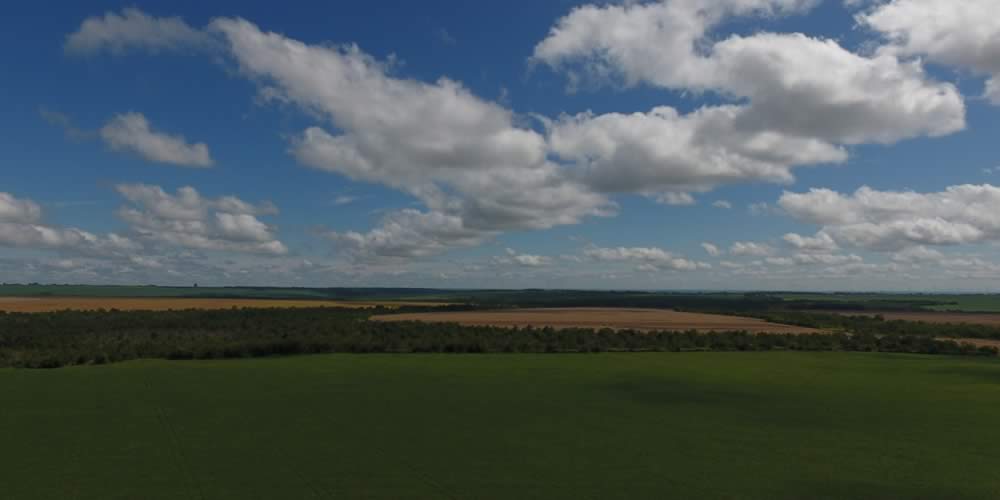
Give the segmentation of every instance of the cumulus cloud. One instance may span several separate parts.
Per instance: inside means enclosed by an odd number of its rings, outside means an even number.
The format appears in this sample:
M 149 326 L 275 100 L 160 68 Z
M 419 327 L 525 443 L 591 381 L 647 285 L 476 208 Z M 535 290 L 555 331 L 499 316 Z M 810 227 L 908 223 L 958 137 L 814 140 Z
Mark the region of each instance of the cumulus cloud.
M 550 148 L 560 159 L 575 164 L 574 176 L 600 193 L 657 193 L 703 192 L 721 184 L 755 181 L 791 183 L 794 168 L 844 162 L 848 156 L 845 146 L 866 143 L 891 143 L 912 137 L 945 135 L 965 128 L 965 104 L 953 84 L 936 82 L 926 76 L 919 62 L 905 62 L 889 52 L 865 56 L 848 51 L 834 41 L 793 34 L 760 33 L 750 36 L 733 35 L 715 42 L 708 37 L 712 29 L 732 16 L 779 16 L 808 10 L 817 2 L 790 0 L 726 0 L 708 3 L 685 0 L 663 0 L 659 2 L 577 7 L 554 26 L 548 37 L 536 46 L 532 60 L 569 74 L 572 79 L 579 79 L 581 70 L 601 81 L 622 80 L 627 86 L 642 83 L 683 91 L 712 92 L 741 104 L 706 106 L 685 114 L 663 105 L 648 112 L 564 115 L 548 123 Z
M 837 250 L 839 247 L 832 237 L 825 233 L 820 233 L 812 237 L 804 236 L 794 233 L 788 233 L 783 238 L 784 241 L 793 247 L 801 251 L 810 252 L 829 252 Z
M 389 213 L 372 230 L 327 232 L 328 238 L 357 259 L 411 259 L 435 255 L 456 247 L 479 245 L 505 231 L 543 229 L 615 213 L 614 193 L 639 193 L 669 204 L 691 204 L 695 195 L 723 184 L 753 181 L 791 183 L 794 168 L 842 162 L 848 158 L 847 145 L 892 142 L 914 137 L 946 135 L 965 126 L 965 105 L 954 86 L 926 76 L 919 60 L 903 60 L 900 52 L 853 53 L 834 41 L 797 34 L 760 33 L 713 38 L 712 31 L 737 16 L 775 17 L 804 12 L 819 2 L 812 0 L 663 0 L 576 8 L 555 25 L 547 38 L 537 45 L 532 60 L 564 72 L 578 80 L 585 75 L 632 85 L 641 83 L 688 92 L 710 92 L 731 104 L 707 106 L 684 113 L 665 105 L 640 113 L 581 113 L 539 119 L 536 128 L 504 106 L 478 97 L 460 83 L 447 78 L 427 82 L 401 77 L 394 59 L 378 60 L 354 45 L 307 44 L 236 18 L 215 19 L 204 31 L 194 30 L 176 18 L 154 18 L 135 10 L 88 19 L 77 33 L 101 32 L 84 52 L 143 50 L 152 51 L 209 45 L 230 57 L 241 74 L 257 83 L 262 98 L 296 106 L 319 121 L 294 137 L 289 151 L 304 165 L 403 191 L 418 199 L 423 207 Z M 163 162 L 165 157 L 186 158 L 182 165 L 210 166 L 207 146 L 201 158 L 183 138 L 167 136 L 172 141 L 122 141 L 120 147 Z M 242 239 L 264 238 L 268 228 L 235 216 L 208 218 L 213 234 Z M 805 253 L 820 254 L 831 251 L 818 236 L 787 242 Z M 133 126 L 140 136 L 157 136 L 146 126 Z
M 949 187 L 942 192 L 920 193 L 909 191 L 879 191 L 865 186 L 847 196 L 828 189 L 813 189 L 805 193 L 784 193 L 778 203 L 789 215 L 799 220 L 823 226 L 815 238 L 834 241 L 840 245 L 886 251 L 897 251 L 917 245 L 957 245 L 1000 240 L 1000 188 L 990 185 L 960 185 Z
M 503 265 L 515 265 L 532 268 L 545 266 L 551 263 L 551 258 L 546 256 L 526 254 L 520 253 L 513 249 L 507 248 L 504 256 L 500 256 L 493 259 L 495 263 Z
M 690 193 L 678 192 L 667 192 L 655 196 L 656 202 L 672 206 L 688 206 L 696 204 L 696 201 Z
M 120 13 L 108 12 L 101 16 L 88 17 L 76 31 L 67 36 L 64 48 L 67 53 L 75 55 L 91 55 L 105 51 L 115 54 L 122 54 L 132 50 L 141 50 L 152 53 L 181 50 L 206 48 L 212 44 L 212 39 L 202 31 L 191 27 L 179 17 L 166 17 L 158 18 L 147 14 L 135 8 L 126 8 Z
M 644 81 L 672 87 L 705 88 L 704 82 L 711 78 L 712 68 L 710 62 L 695 52 L 695 43 L 701 41 L 709 29 L 727 17 L 738 15 L 780 15 L 807 10 L 817 2 L 809 0 L 722 0 L 711 2 L 676 0 L 644 3 L 632 2 L 616 5 L 585 5 L 578 7 L 557 22 L 545 39 L 536 45 L 532 59 L 535 63 L 544 63 L 568 72 L 575 78 L 585 77 L 579 71 L 604 79 L 611 77 L 620 78 L 627 84 L 634 85 Z M 581 61 L 586 63 L 581 69 L 572 64 Z
M 772 255 L 775 253 L 775 249 L 769 245 L 763 243 L 749 242 L 735 242 L 730 247 L 729 252 L 731 255 L 744 256 L 763 257 Z
M 819 39 L 800 34 L 759 33 L 751 36 L 732 35 L 715 43 L 707 37 L 710 30 L 732 16 L 789 14 L 809 9 L 818 2 L 789 0 L 725 0 L 709 3 L 686 0 L 662 0 L 658 2 L 578 7 L 559 21 L 546 38 L 536 46 L 532 60 L 572 74 L 580 68 L 602 79 L 619 78 L 629 85 L 645 83 L 677 90 L 713 91 L 725 97 L 750 100 L 735 119 L 734 129 L 816 140 L 831 144 L 888 143 L 922 135 L 937 136 L 959 131 L 965 126 L 964 104 L 955 86 L 928 79 L 918 62 L 905 62 L 885 51 L 868 57 L 850 52 L 832 40 Z
M 891 255 L 891 260 L 895 262 L 906 263 L 915 263 L 928 262 L 939 263 L 945 259 L 944 254 L 937 250 L 920 245 L 906 248 Z
M 732 204 L 728 201 L 724 200 L 718 200 L 712 203 L 713 207 L 727 210 L 732 208 Z
M 651 271 L 664 270 L 689 271 L 710 269 L 711 265 L 707 263 L 694 261 L 681 257 L 661 248 L 653 247 L 620 247 L 608 248 L 592 246 L 584 249 L 584 256 L 596 261 L 611 262 L 629 262 L 641 266 L 640 270 Z
M 496 235 L 496 232 L 486 232 L 465 227 L 464 221 L 459 217 L 436 212 L 424 212 L 413 209 L 408 209 L 387 214 L 378 227 L 366 233 L 353 231 L 339 232 L 329 232 L 325 235 L 336 244 L 341 250 L 359 260 L 366 261 L 409 259 L 428 257 L 442 253 L 452 248 L 475 246 Z
M 210 155 L 207 145 L 203 143 L 190 144 L 182 137 L 152 130 L 149 122 L 142 113 L 130 112 L 114 116 L 100 131 L 100 135 L 108 147 L 114 151 L 135 153 L 151 161 L 189 167 L 210 167 L 214 163 Z
M 112 233 L 102 236 L 77 228 L 67 228 L 54 226 L 43 223 L 41 206 L 29 199 L 18 198 L 8 193 L 0 192 L 0 246 L 47 249 L 82 255 L 104 257 L 122 255 L 137 250 L 139 245 L 128 238 Z
M 715 257 L 720 256 L 723 252 L 719 247 L 714 244 L 706 242 L 702 242 L 701 246 L 710 256 Z
M 119 210 L 120 217 L 130 224 L 131 228 L 145 240 L 199 250 L 219 250 L 270 255 L 283 255 L 289 252 L 286 246 L 274 236 L 274 228 L 260 221 L 256 216 L 275 213 L 275 207 L 269 203 L 253 205 L 231 196 L 214 199 L 204 198 L 193 187 L 181 187 L 176 194 L 168 193 L 158 186 L 139 184 L 122 184 L 115 187 L 131 204 Z
M 309 45 L 275 33 L 267 33 L 243 19 L 216 19 L 209 29 L 223 38 L 242 73 L 259 82 L 265 96 L 295 104 L 326 120 L 338 133 L 317 126 L 306 129 L 292 144 L 292 152 L 301 163 L 358 180 L 383 184 L 415 196 L 427 207 L 427 211 L 405 211 L 387 217 L 381 226 L 366 234 L 352 232 L 331 234 L 335 240 L 364 254 L 395 256 L 424 256 L 446 250 L 450 246 L 482 241 L 506 229 L 540 229 L 579 222 L 584 216 L 609 214 L 613 207 L 606 197 L 567 177 L 561 167 L 548 160 L 546 138 L 532 129 L 520 126 L 514 114 L 500 105 L 476 97 L 459 83 L 443 77 L 432 84 L 394 76 L 391 62 L 378 61 L 355 46 Z
M 25 223 L 30 223 L 37 222 L 41 217 L 41 208 L 38 204 L 31 200 L 18 198 L 8 193 L 0 192 L 0 221 L 4 222 Z
M 841 162 L 848 157 L 843 149 L 822 141 L 778 134 L 765 130 L 745 130 L 737 128 L 736 123 L 747 109 L 739 106 L 720 106 L 700 109 L 684 115 L 669 107 L 658 107 L 647 113 L 593 115 L 589 112 L 560 118 L 550 125 L 551 150 L 563 159 L 577 164 L 576 175 L 588 185 L 601 192 L 704 191 L 718 184 L 752 181 L 789 182 L 794 178 L 790 171 L 793 165 L 815 164 Z
M 344 195 L 339 195 L 333 199 L 333 204 L 337 206 L 343 206 L 351 204 L 359 200 L 358 196 Z
M 993 0 L 894 0 L 882 4 L 871 10 L 858 15 L 857 19 L 860 24 L 883 34 L 888 39 L 888 43 L 880 52 L 905 56 L 921 56 L 930 61 L 963 69 L 989 77 L 983 94 L 995 104 L 1000 105 L 1000 19 L 997 15 L 997 3 Z

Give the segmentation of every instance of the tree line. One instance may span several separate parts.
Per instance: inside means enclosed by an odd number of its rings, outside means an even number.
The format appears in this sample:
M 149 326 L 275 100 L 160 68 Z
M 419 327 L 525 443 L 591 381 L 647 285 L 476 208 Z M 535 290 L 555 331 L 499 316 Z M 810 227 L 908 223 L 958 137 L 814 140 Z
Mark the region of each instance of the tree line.
M 44 313 L 0 313 L 0 367 L 52 368 L 70 365 L 101 364 L 136 359 L 222 359 L 322 353 L 582 353 L 664 351 L 757 351 L 780 350 L 815 351 L 858 351 L 969 355 L 997 355 L 996 348 L 979 348 L 925 334 L 859 332 L 826 334 L 759 334 L 739 330 L 715 333 L 619 330 L 478 327 L 449 324 L 368 321 L 371 315 L 414 310 L 316 308 L 312 309 L 233 309 L 223 310 L 145 311 L 67 311 Z

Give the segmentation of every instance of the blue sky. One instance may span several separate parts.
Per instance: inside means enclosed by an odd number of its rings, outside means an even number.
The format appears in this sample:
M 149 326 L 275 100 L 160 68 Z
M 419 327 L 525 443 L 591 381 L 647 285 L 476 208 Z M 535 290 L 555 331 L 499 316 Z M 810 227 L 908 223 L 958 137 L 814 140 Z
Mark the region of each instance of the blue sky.
M 549 287 L 640 289 L 995 290 L 1000 273 L 1000 187 L 1000 157 L 995 146 L 1000 90 L 1000 29 L 988 0 L 819 1 L 815 0 L 664 0 L 656 2 L 509 2 L 499 9 L 468 2 L 312 2 L 278 7 L 268 2 L 89 2 L 53 7 L 35 3 L 13 6 L 0 23 L 0 138 L 0 280 L 10 282 L 304 285 L 308 286 Z

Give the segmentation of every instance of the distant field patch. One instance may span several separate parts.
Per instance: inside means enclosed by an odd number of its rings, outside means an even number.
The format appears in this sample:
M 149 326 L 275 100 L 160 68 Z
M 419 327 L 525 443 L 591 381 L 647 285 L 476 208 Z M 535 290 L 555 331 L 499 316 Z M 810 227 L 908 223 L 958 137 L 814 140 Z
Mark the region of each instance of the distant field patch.
M 772 323 L 759 319 L 734 316 L 681 312 L 660 309 L 602 308 L 544 308 L 540 309 L 520 309 L 489 311 L 438 312 L 375 316 L 372 320 L 387 321 L 413 321 L 457 323 L 470 326 L 533 327 L 613 329 L 659 330 L 682 331 L 686 330 L 711 331 L 729 331 L 744 330 L 752 332 L 783 333 L 813 333 L 822 331 L 816 329 Z
M 949 340 L 954 341 L 960 344 L 969 344 L 973 345 L 977 347 L 995 347 L 1000 349 L 1000 340 L 987 339 L 969 338 L 941 338 L 938 340 Z
M 154 310 L 216 309 L 243 308 L 310 308 L 323 307 L 362 308 L 379 306 L 390 307 L 443 305 L 439 303 L 400 301 L 349 301 L 303 300 L 245 299 L 201 298 L 121 298 L 99 297 L 0 297 L 0 311 L 13 312 L 48 312 L 64 310 L 97 310 L 101 309 L 136 310 Z
M 871 316 L 880 315 L 887 320 L 895 320 L 914 321 L 938 324 L 969 324 L 1000 327 L 1000 313 L 961 313 L 939 312 L 892 312 L 870 311 L 853 311 L 840 313 L 846 315 Z

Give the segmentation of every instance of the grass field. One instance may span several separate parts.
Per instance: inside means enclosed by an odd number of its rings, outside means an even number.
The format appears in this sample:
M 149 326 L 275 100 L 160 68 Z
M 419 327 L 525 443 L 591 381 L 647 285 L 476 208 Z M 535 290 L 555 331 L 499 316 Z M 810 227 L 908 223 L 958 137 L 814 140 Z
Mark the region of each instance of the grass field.
M 542 308 L 505 310 L 415 313 L 374 316 L 373 320 L 396 321 L 450 322 L 474 326 L 580 328 L 599 329 L 603 328 L 622 329 L 683 331 L 687 330 L 710 331 L 733 331 L 744 330 L 752 332 L 781 333 L 812 333 L 821 331 L 811 328 L 771 323 L 760 319 L 734 316 L 684 312 L 656 309 L 608 308 Z
M 694 498 L 771 499 L 894 498 L 990 499 L 1000 497 L 1000 431 L 1000 361 L 979 359 L 844 353 L 695 353 L 686 354 L 512 355 L 338 355 L 234 361 L 184 362 L 151 361 L 51 370 L 0 370 L 0 481 L 3 499 L 46 498 L 112 499 L 241 498 L 448 498 L 461 499 Z
M 127 298 L 105 297 L 0 297 L 0 311 L 15 312 L 46 312 L 66 310 L 97 310 L 101 309 L 136 310 L 150 310 L 154 311 L 196 309 L 263 308 L 300 308 L 333 307 L 357 308 L 374 307 L 380 305 L 385 307 L 418 306 L 434 306 L 443 304 L 435 303 L 404 301 L 353 301 L 246 299 L 212 298 Z

